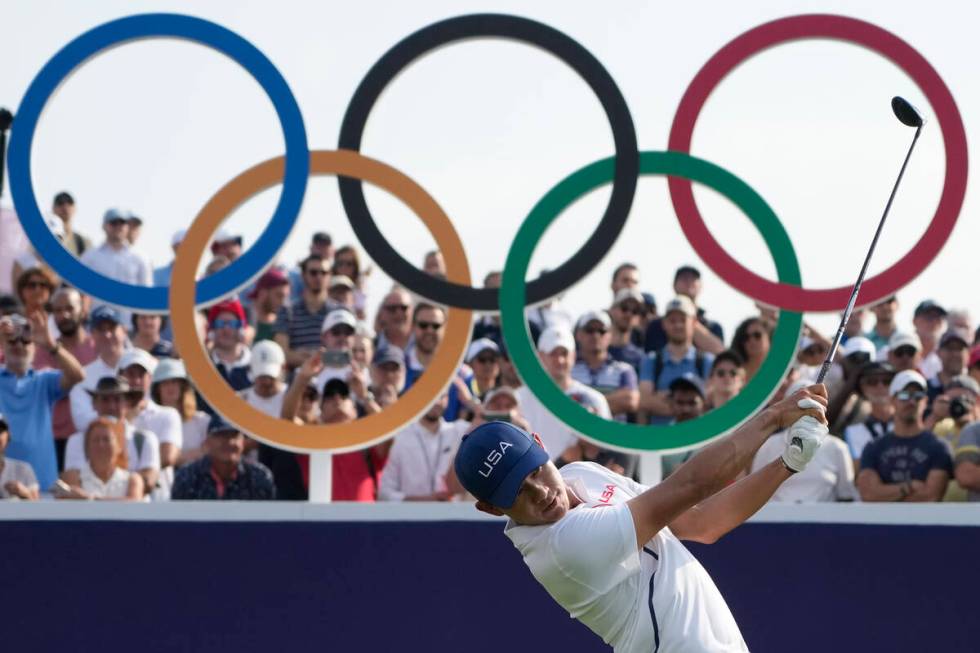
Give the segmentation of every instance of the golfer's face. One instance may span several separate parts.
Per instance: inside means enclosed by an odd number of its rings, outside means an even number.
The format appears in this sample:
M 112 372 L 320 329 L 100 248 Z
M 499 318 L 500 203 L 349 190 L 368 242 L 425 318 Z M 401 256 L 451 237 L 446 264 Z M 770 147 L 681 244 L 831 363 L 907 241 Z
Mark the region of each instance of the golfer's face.
M 537 525 L 553 523 L 561 519 L 569 509 L 569 501 L 564 482 L 554 464 L 550 461 L 529 474 L 522 485 L 513 506 L 504 512 L 517 523 L 523 525 Z

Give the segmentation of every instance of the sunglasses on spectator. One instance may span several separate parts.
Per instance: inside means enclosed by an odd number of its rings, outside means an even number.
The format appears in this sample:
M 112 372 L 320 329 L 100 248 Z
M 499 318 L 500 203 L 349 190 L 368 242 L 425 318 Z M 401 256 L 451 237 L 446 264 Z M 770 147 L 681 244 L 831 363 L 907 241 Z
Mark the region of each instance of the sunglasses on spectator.
M 29 334 L 21 334 L 20 336 L 16 335 L 9 340 L 10 344 L 15 344 L 19 343 L 25 346 L 29 345 L 33 342 Z
M 600 335 L 604 335 L 609 331 L 602 327 L 588 327 L 582 330 L 587 334 L 592 335 L 598 334 Z
M 26 289 L 35 290 L 39 288 L 44 288 L 51 291 L 52 287 L 47 281 L 31 280 L 24 283 L 23 287 Z
M 416 327 L 422 330 L 432 330 L 437 331 L 441 329 L 443 325 L 443 323 L 433 322 L 420 321 L 416 323 Z
M 215 319 L 212 324 L 212 328 L 216 330 L 218 329 L 227 328 L 237 330 L 241 328 L 243 324 L 241 320 L 237 319 Z
M 722 378 L 727 377 L 731 377 L 733 378 L 737 376 L 737 369 L 727 369 L 719 368 L 714 371 L 714 375 Z
M 482 364 L 493 364 L 497 362 L 497 356 L 493 355 L 489 355 L 485 356 L 482 355 L 475 358 L 476 361 Z
M 897 357 L 913 357 L 916 353 L 917 350 L 911 346 L 901 346 L 891 352 Z
M 827 350 L 821 345 L 811 345 L 803 350 L 803 354 L 808 355 L 815 355 L 822 354 Z
M 326 276 L 330 274 L 328 270 L 319 269 L 313 268 L 315 269 L 307 269 L 306 274 L 317 277 L 322 276 Z
M 113 227 L 118 227 L 127 224 L 127 221 L 123 219 L 113 219 L 108 222 L 109 225 Z
M 641 316 L 645 313 L 645 309 L 646 308 L 630 304 L 620 304 L 618 307 L 620 311 L 630 314 Z
M 330 334 L 336 336 L 349 336 L 354 334 L 354 329 L 347 325 L 336 325 L 329 330 Z
M 923 399 L 927 397 L 927 393 L 920 391 L 911 392 L 907 391 L 900 391 L 895 396 L 898 400 L 903 401 L 918 401 Z
M 393 313 L 396 312 L 408 312 L 409 306 L 405 304 L 392 304 L 390 305 L 384 305 L 383 308 L 385 311 Z

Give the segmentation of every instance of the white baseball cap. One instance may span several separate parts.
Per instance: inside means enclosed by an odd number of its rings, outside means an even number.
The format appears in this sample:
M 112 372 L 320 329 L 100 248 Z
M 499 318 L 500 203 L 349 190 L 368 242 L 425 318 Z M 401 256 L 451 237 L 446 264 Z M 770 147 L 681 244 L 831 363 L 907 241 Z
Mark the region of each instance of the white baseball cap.
M 583 314 L 578 320 L 576 324 L 576 329 L 584 329 L 591 321 L 598 321 L 607 329 L 611 327 L 611 319 L 607 312 L 603 310 L 591 310 Z
M 357 320 L 353 313 L 344 308 L 338 308 L 329 312 L 325 318 L 321 329 L 321 333 L 325 332 L 338 325 L 347 325 L 356 331 L 357 329 Z
M 550 327 L 540 334 L 537 344 L 538 351 L 549 354 L 559 347 L 563 347 L 570 353 L 575 353 L 575 341 L 571 332 L 564 328 L 558 327 Z
M 466 353 L 465 361 L 469 363 L 481 353 L 486 350 L 490 350 L 498 354 L 500 353 L 499 346 L 492 340 L 488 338 L 479 338 L 471 343 Z
M 911 346 L 917 350 L 915 351 L 922 351 L 922 346 L 921 341 L 917 335 L 907 333 L 895 332 L 890 338 L 888 342 L 888 347 L 891 352 L 902 346 Z
M 251 352 L 250 371 L 253 379 L 262 376 L 270 376 L 278 379 L 285 363 L 285 356 L 281 347 L 275 342 L 271 340 L 263 340 L 253 345 Z
M 157 359 L 144 350 L 139 348 L 132 348 L 124 352 L 121 357 L 119 362 L 118 369 L 122 371 L 133 365 L 141 365 L 151 376 L 155 373 L 158 363 Z
M 846 357 L 856 353 L 867 353 L 870 361 L 874 362 L 876 358 L 877 349 L 871 340 L 862 336 L 855 336 L 848 339 L 841 350 L 843 355 Z
M 187 230 L 185 229 L 180 229 L 174 233 L 171 239 L 171 246 L 174 247 L 180 244 L 186 236 Z
M 329 286 L 331 289 L 337 287 L 345 287 L 349 289 L 354 289 L 355 285 L 351 279 L 351 278 L 345 275 L 334 275 L 331 279 Z
M 889 392 L 892 397 L 906 388 L 906 386 L 913 383 L 919 385 L 924 391 L 928 387 L 926 379 L 918 372 L 914 370 L 904 370 L 895 375 L 889 386 Z
M 664 307 L 663 314 L 665 316 L 674 311 L 679 311 L 689 317 L 693 317 L 697 316 L 697 308 L 692 300 L 688 297 L 684 295 L 678 295 L 669 301 Z
M 516 405 L 520 406 L 520 401 L 518 396 L 514 389 L 509 386 L 502 385 L 490 390 L 484 397 L 482 404 L 485 408 L 496 397 L 502 395 L 508 395 L 513 399 Z

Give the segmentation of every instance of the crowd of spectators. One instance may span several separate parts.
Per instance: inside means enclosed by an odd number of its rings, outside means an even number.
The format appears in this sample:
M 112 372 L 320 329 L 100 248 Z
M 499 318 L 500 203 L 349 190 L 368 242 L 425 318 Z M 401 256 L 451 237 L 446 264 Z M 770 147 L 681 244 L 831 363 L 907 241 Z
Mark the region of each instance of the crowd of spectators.
M 10 283 L 15 293 L 0 297 L 0 498 L 153 501 L 212 499 L 306 499 L 311 475 L 308 457 L 271 446 L 234 426 L 209 406 L 185 371 L 165 316 L 137 314 L 101 303 L 65 284 L 35 253 L 18 254 Z M 445 334 L 446 310 L 395 286 L 380 298 L 367 296 L 366 264 L 352 245 L 336 248 L 328 233 L 312 234 L 308 255 L 296 264 L 271 266 L 249 289 L 196 314 L 198 330 L 217 372 L 243 400 L 262 413 L 298 423 L 341 424 L 384 410 L 424 374 Z M 916 304 L 912 324 L 897 323 L 899 299 L 892 296 L 866 310 L 855 310 L 828 378 L 830 436 L 811 465 L 782 485 L 773 501 L 980 501 L 980 344 L 969 315 L 927 299 Z M 683 265 L 674 275 L 672 296 L 660 304 L 643 287 L 638 266 L 624 262 L 613 273 L 609 294 L 581 315 L 571 315 L 558 300 L 527 310 L 528 324 L 543 368 L 565 395 L 602 418 L 630 423 L 664 425 L 695 419 L 735 398 L 759 371 L 769 352 L 777 311 L 763 306 L 739 324 L 730 338 L 699 302 L 703 282 L 698 268 Z M 415 422 L 381 445 L 332 457 L 332 497 L 339 501 L 447 501 L 463 496 L 450 464 L 462 435 L 483 421 L 504 419 L 538 433 L 555 464 L 592 460 L 630 477 L 638 475 L 638 456 L 601 447 L 563 424 L 521 382 L 510 359 L 496 315 L 477 319 L 470 345 L 446 392 Z M 137 285 L 168 282 L 172 263 L 156 270 L 133 248 L 143 221 L 131 212 L 109 209 L 103 216 L 104 239 L 99 245 L 73 230 L 74 200 L 60 192 L 52 204 L 52 230 L 71 253 L 105 276 Z M 773 399 L 813 381 L 831 345 L 826 336 L 805 325 L 796 358 Z M 212 244 L 207 274 L 230 264 L 243 252 L 242 236 L 219 231 Z M 777 433 L 758 451 L 752 470 L 779 456 L 783 434 Z M 429 252 L 419 260 L 428 275 L 446 275 L 440 252 Z M 663 456 L 663 475 L 669 475 L 695 452 Z M 484 287 L 500 287 L 499 271 L 485 277 Z M 176 253 L 184 234 L 178 230 L 170 243 Z

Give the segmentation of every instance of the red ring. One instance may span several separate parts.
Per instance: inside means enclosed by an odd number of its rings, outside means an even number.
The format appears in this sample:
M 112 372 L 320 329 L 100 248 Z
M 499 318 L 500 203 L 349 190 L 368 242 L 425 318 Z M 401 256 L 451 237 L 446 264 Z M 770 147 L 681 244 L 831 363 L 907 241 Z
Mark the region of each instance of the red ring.
M 766 48 L 790 41 L 812 38 L 836 39 L 860 45 L 888 58 L 910 76 L 930 102 L 943 135 L 946 173 L 942 194 L 933 219 L 923 235 L 908 253 L 886 270 L 864 281 L 857 305 L 865 305 L 891 295 L 922 272 L 938 254 L 954 228 L 965 196 L 968 166 L 967 144 L 962 119 L 951 93 L 937 72 L 919 52 L 895 35 L 871 23 L 836 15 L 812 14 L 778 19 L 747 31 L 724 46 L 701 68 L 688 87 L 678 107 L 670 133 L 668 149 L 688 153 L 695 123 L 710 93 L 735 67 Z M 844 308 L 853 289 L 849 286 L 827 289 L 809 289 L 770 281 L 748 270 L 728 254 L 712 236 L 698 210 L 689 180 L 669 176 L 668 184 L 674 208 L 683 232 L 701 259 L 720 277 L 733 287 L 759 302 L 794 311 L 835 311 Z

